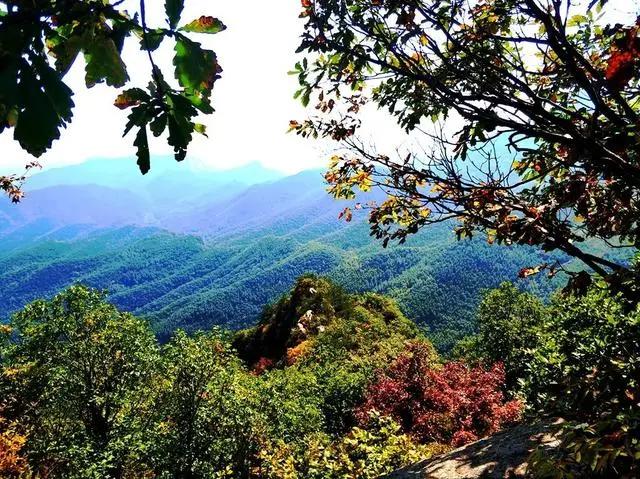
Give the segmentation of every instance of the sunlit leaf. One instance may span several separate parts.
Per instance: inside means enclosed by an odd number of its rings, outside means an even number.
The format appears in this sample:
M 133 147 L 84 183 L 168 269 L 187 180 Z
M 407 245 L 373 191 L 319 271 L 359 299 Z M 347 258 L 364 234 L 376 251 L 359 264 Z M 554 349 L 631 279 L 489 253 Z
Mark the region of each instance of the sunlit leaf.
M 183 36 L 179 36 L 176 40 L 174 61 L 175 69 L 175 75 L 181 86 L 187 89 L 198 91 L 202 91 L 206 96 L 210 91 L 217 76 L 217 67 L 216 56 L 213 51 L 202 49 L 199 44 L 190 40 Z
M 197 19 L 180 28 L 181 31 L 197 33 L 201 33 L 214 34 L 221 32 L 227 28 L 219 19 L 209 16 L 202 16 Z
M 206 129 L 206 125 L 198 123 L 194 124 L 194 131 L 206 137 L 207 137 Z

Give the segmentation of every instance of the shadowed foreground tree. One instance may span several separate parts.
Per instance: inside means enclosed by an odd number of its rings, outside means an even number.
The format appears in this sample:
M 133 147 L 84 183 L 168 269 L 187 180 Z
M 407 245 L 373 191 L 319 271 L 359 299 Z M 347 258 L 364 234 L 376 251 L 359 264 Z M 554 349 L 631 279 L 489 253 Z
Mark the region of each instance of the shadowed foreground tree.
M 88 89 L 101 82 L 118 89 L 129 82 L 127 67 L 121 55 L 125 43 L 134 39 L 139 42 L 142 53 L 150 64 L 150 81 L 146 89 L 135 87 L 122 91 L 115 100 L 115 106 L 121 109 L 132 108 L 124 135 L 136 129 L 134 145 L 137 149 L 138 164 L 143 174 L 150 169 L 148 130 L 156 137 L 168 131 L 168 143 L 174 148 L 176 161 L 183 161 L 194 132 L 205 134 L 205 126 L 194 122 L 196 115 L 213 113 L 210 101 L 213 86 L 221 71 L 215 53 L 188 37 L 188 33 L 216 34 L 227 27 L 214 17 L 203 16 L 180 26 L 184 0 L 165 0 L 166 26 L 152 28 L 146 24 L 145 0 L 140 0 L 138 13 L 132 15 L 122 8 L 123 0 L 39 0 L 31 1 L 1 0 L 0 5 L 0 133 L 12 129 L 14 139 L 31 155 L 39 157 L 52 146 L 73 116 L 73 92 L 64 81 L 65 76 L 81 54 L 85 62 L 85 81 Z M 176 82 L 168 82 L 154 61 L 153 52 L 167 39 L 174 41 L 174 74 Z M 0 186 L 15 202 L 21 198 L 20 187 L 25 177 L 21 175 L 0 176 Z
M 385 242 L 404 239 L 426 225 L 457 219 L 457 235 L 462 238 L 485 232 L 491 242 L 536 245 L 547 251 L 560 250 L 579 260 L 618 289 L 628 290 L 631 269 L 600 254 L 592 253 L 580 243 L 595 237 L 614 247 L 636 248 L 640 238 L 638 189 L 640 185 L 639 143 L 639 26 L 627 15 L 628 25 L 605 25 L 621 2 L 556 0 L 302 0 L 305 26 L 299 51 L 308 55 L 295 69 L 302 87 L 296 94 L 305 105 L 317 96 L 319 115 L 301 123 L 292 120 L 291 129 L 304 136 L 327 137 L 346 143 L 345 154 L 334 156 L 326 177 L 330 191 L 336 198 L 354 198 L 357 187 L 365 191 L 377 185 L 389 195 L 384 202 L 356 206 L 370 210 L 371 233 Z M 405 130 L 422 137 L 429 146 L 392 156 L 373 150 L 356 139 L 360 110 L 369 102 L 387 110 Z M 522 270 L 521 277 L 548 269 L 552 276 L 561 265 L 546 264 Z M 573 286 L 584 288 L 590 281 L 588 273 L 571 273 Z M 353 212 L 347 208 L 343 214 L 349 220 Z

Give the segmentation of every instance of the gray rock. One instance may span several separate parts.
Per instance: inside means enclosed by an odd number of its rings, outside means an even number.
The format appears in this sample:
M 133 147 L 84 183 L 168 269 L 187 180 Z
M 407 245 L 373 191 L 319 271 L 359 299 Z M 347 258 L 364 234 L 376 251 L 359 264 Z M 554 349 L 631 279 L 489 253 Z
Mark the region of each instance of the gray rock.
M 523 478 L 527 477 L 527 460 L 532 451 L 537 447 L 551 448 L 559 446 L 558 433 L 562 420 L 556 419 L 548 422 L 531 425 L 521 425 L 501 432 L 441 455 L 404 468 L 388 475 L 383 479 L 500 479 Z

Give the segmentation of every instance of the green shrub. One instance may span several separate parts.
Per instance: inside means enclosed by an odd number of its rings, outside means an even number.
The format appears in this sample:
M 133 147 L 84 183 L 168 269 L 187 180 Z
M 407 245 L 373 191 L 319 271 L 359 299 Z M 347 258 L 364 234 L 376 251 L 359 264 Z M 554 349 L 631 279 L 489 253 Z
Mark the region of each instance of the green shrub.
M 245 477 L 249 472 L 261 435 L 261 423 L 257 409 L 259 399 L 256 388 L 256 379 L 248 373 L 218 332 L 202 333 L 190 337 L 179 330 L 162 351 L 162 382 L 155 404 L 158 415 L 149 434 L 152 438 L 150 449 L 151 461 L 159 478 L 203 478 L 226 477 L 233 472 L 233 477 Z
M 522 389 L 520 382 L 529 372 L 529 365 L 540 341 L 540 330 L 545 323 L 548 312 L 542 302 L 532 294 L 520 291 L 511 283 L 502 283 L 499 288 L 485 292 L 476 315 L 478 333 L 458 343 L 453 354 L 470 362 L 503 363 L 506 377 L 505 386 L 510 395 L 518 395 Z
M 257 386 L 256 395 L 260 398 L 259 405 L 259 411 L 263 419 L 269 438 L 280 438 L 287 442 L 296 441 L 309 434 L 322 431 L 324 426 L 324 419 L 322 411 L 323 392 L 317 378 L 311 371 L 294 366 L 284 369 L 274 369 L 260 376 L 260 380 Z
M 301 449 L 279 440 L 260 453 L 261 465 L 255 472 L 256 476 L 266 479 L 373 479 L 397 469 L 446 451 L 448 447 L 436 444 L 422 445 L 414 443 L 408 436 L 401 433 L 399 425 L 389 418 L 373 412 L 367 428 L 354 428 L 342 438 L 332 441 L 326 435 L 318 434 L 306 437 Z
M 593 289 L 583 297 L 557 296 L 553 302 L 544 331 L 540 333 L 540 345 L 536 350 L 523 382 L 530 398 L 538 398 L 531 405 L 546 413 L 553 412 L 570 420 L 564 431 L 562 445 L 558 450 L 549 455 L 539 451 L 534 458 L 532 469 L 544 477 L 577 477 L 584 476 L 609 477 L 636 477 L 640 471 L 640 423 L 638 413 L 640 406 L 640 312 L 637 308 L 628 312 L 626 303 L 602 290 Z
M 603 478 L 616 477 L 632 479 L 637 478 L 640 471 L 640 413 L 627 411 L 612 418 L 606 418 L 592 424 L 571 422 L 564 427 L 560 446 L 552 450 L 538 448 L 529 460 L 529 470 L 536 477 L 542 479 L 572 479 L 578 477 L 588 477 Z
M 618 299 L 610 296 L 605 290 L 592 289 L 587 295 L 578 297 L 562 295 L 556 297 L 550 307 L 543 329 L 539 330 L 537 344 L 523 381 L 524 387 L 532 401 L 531 405 L 547 412 L 551 411 L 582 420 L 596 419 L 604 415 L 614 416 L 618 413 L 638 407 L 640 396 L 640 310 L 627 311 L 625 304 Z

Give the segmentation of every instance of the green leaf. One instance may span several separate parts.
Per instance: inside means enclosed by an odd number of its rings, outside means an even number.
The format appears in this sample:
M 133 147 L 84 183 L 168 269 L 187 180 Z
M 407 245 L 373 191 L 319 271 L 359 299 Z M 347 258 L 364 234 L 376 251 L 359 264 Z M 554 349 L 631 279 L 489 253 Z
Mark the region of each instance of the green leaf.
M 588 19 L 585 15 L 581 15 L 577 14 L 569 18 L 567 25 L 570 27 L 578 26 L 588 21 Z
M 118 87 L 123 86 L 129 79 L 125 65 L 113 40 L 103 35 L 96 35 L 90 41 L 85 43 L 84 50 L 84 54 L 86 62 L 85 74 L 85 81 L 88 88 L 92 87 L 98 83 L 106 82 L 108 85 Z
M 217 73 L 217 65 L 216 56 L 213 51 L 202 49 L 200 45 L 181 35 L 176 39 L 175 54 L 173 62 L 175 67 L 175 77 L 183 88 L 203 93 L 206 97 L 210 94 L 214 81 L 218 78 Z
M 198 123 L 195 123 L 194 126 L 194 131 L 206 137 L 208 137 L 207 133 L 206 132 L 206 125 Z
M 73 92 L 62 80 L 60 74 L 50 67 L 48 63 L 41 59 L 35 61 L 35 65 L 40 78 L 44 92 L 59 117 L 61 126 L 65 126 L 66 122 L 71 120 L 72 116 L 72 108 L 75 106 L 72 100 Z
M 167 31 L 163 29 L 155 29 L 147 32 L 143 37 L 140 42 L 140 46 L 142 50 L 147 50 L 152 52 L 158 49 L 165 37 Z
M 16 126 L 14 132 L 14 137 L 27 152 L 38 157 L 51 147 L 53 141 L 60 137 L 59 127 L 63 122 L 60 118 L 54 105 L 47 94 L 43 90 L 33 70 L 25 63 L 20 73 L 19 92 L 22 101 L 21 110 L 19 111 Z
M 228 28 L 218 19 L 210 16 L 202 16 L 195 20 L 194 20 L 180 29 L 181 31 L 197 33 L 216 34 Z
M 175 29 L 179 23 L 180 19 L 184 6 L 184 0 L 165 0 L 165 11 L 167 16 L 167 20 L 169 25 L 171 29 Z
M 18 93 L 18 73 L 21 65 L 17 59 L 7 60 L 0 69 L 0 105 L 4 106 L 8 109 L 16 104 Z
M 149 125 L 152 132 L 155 137 L 159 137 L 165 129 L 167 124 L 167 113 L 163 113 L 155 118 Z
M 60 137 L 60 130 L 72 117 L 72 109 L 74 104 L 71 98 L 73 93 L 61 79 L 58 73 L 50 67 L 44 58 L 35 57 L 34 64 L 30 66 L 26 61 L 21 62 L 17 91 L 19 100 L 14 137 L 26 151 L 35 156 L 39 156 L 51 147 L 53 141 Z
M 150 169 L 150 158 L 147 134 L 146 126 L 142 126 L 138 132 L 135 139 L 134 144 L 137 148 L 137 156 L 138 160 L 137 163 L 139 167 L 142 174 L 146 174 Z
M 209 100 L 198 95 L 194 93 L 184 92 L 183 96 L 190 101 L 191 104 L 202 113 L 206 114 L 210 114 L 214 112 L 214 110 Z
M 306 89 L 303 93 L 301 98 L 301 102 L 304 107 L 306 107 L 309 105 L 310 101 L 310 99 L 311 89 Z
M 55 58 L 55 66 L 58 71 L 64 75 L 67 73 L 75 61 L 81 49 L 83 40 L 80 36 L 75 35 L 67 38 L 60 36 L 54 37 L 48 41 L 47 45 L 51 53 Z
M 134 107 L 128 117 L 128 122 L 127 122 L 123 136 L 126 136 L 135 126 L 141 127 L 147 124 L 151 119 L 149 113 L 148 105 L 142 104 Z
M 111 21 L 111 29 L 108 33 L 109 38 L 111 38 L 116 46 L 117 50 L 121 53 L 124 47 L 125 40 L 127 39 L 134 29 L 131 24 L 131 19 L 126 16 L 120 16 L 122 17 L 113 18 Z
M 185 128 L 185 123 L 174 116 L 169 116 L 168 121 L 169 138 L 168 139 L 169 144 L 174 147 L 175 158 L 178 162 L 183 161 L 186 157 L 187 147 L 191 140 L 191 126 Z
M 176 161 L 181 161 L 185 159 L 188 146 L 192 139 L 192 134 L 196 126 L 190 120 L 197 112 L 188 99 L 180 95 L 172 94 L 169 98 L 167 103 L 171 108 L 167 122 L 169 134 L 168 143 L 174 147 L 175 157 Z

